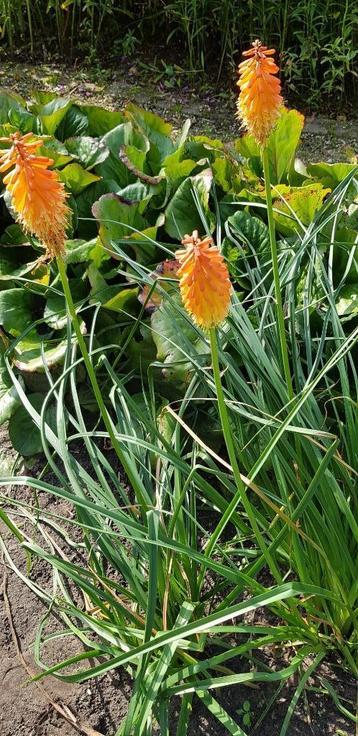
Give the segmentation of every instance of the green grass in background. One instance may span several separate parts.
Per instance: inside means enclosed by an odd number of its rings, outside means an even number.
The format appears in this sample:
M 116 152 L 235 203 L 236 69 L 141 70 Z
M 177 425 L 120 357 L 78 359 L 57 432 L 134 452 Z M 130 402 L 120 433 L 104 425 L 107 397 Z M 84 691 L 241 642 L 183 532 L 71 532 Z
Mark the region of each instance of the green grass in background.
M 112 0 L 36 0 L 0 0 L 0 23 L 4 48 L 13 52 L 22 47 L 40 59 L 44 51 L 75 57 L 79 54 L 94 60 L 97 53 L 104 52 L 107 59 L 117 62 L 120 56 L 129 56 L 151 49 L 149 54 L 173 60 L 183 68 L 201 73 L 208 70 L 219 78 L 225 70 L 239 60 L 240 52 L 255 38 L 260 36 L 266 44 L 273 44 L 280 54 L 280 63 L 287 94 L 298 96 L 312 106 L 318 106 L 323 96 L 338 96 L 340 100 L 347 99 L 353 93 L 356 75 L 353 70 L 356 56 L 357 11 L 354 4 L 346 0 L 271 0 L 246 1 L 232 0 L 148 0 L 144 2 L 133 0 L 118 3 Z

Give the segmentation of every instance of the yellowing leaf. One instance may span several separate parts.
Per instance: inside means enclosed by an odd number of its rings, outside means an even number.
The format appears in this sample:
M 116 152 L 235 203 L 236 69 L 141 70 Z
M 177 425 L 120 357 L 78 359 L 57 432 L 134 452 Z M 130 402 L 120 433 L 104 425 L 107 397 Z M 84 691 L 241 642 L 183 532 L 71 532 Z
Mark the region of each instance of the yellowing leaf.
M 280 196 L 274 200 L 274 215 L 276 226 L 280 233 L 287 235 L 295 234 L 302 231 L 301 222 L 304 227 L 311 222 L 315 214 L 321 207 L 326 196 L 330 193 L 331 189 L 325 188 L 319 183 L 315 183 L 304 187 L 289 187 L 285 185 L 280 185 L 274 188 L 274 194 L 278 193 Z M 277 210 L 282 211 L 282 215 L 278 214 Z

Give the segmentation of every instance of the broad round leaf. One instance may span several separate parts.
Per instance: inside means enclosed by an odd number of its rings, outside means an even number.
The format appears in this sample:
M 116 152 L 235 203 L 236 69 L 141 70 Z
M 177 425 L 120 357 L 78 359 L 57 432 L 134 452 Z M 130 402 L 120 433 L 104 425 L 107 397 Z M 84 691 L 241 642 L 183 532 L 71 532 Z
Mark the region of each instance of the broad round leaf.
M 12 416 L 9 423 L 9 433 L 12 444 L 15 450 L 25 457 L 29 457 L 42 452 L 41 432 L 27 411 L 24 406 L 20 406 Z M 40 413 L 43 405 L 44 395 L 39 393 L 34 393 L 28 397 L 31 404 L 38 413 Z M 46 422 L 54 431 L 56 428 L 56 408 L 52 405 L 46 414 Z

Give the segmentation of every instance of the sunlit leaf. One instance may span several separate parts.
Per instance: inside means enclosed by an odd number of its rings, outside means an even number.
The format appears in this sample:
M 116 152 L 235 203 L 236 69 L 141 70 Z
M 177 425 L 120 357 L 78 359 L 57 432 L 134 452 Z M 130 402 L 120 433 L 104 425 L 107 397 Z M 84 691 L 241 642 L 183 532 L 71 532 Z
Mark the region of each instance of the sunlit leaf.
M 58 173 L 61 180 L 70 191 L 75 195 L 79 194 L 91 184 L 99 181 L 100 177 L 85 169 L 79 163 L 70 163 Z
M 296 150 L 298 146 L 304 123 L 304 116 L 296 110 L 289 110 L 283 108 L 277 123 L 268 140 L 267 145 L 270 169 L 271 184 L 277 184 L 281 182 L 287 182 L 289 173 L 293 165 L 295 157 Z M 251 135 L 246 135 L 236 141 L 236 150 L 243 156 L 247 158 L 252 169 L 257 176 L 262 176 L 262 166 L 259 146 Z
M 138 310 L 138 288 L 125 288 L 120 290 L 113 296 L 107 301 L 103 303 L 104 308 L 108 309 L 117 313 L 129 312 L 134 315 Z
M 99 236 L 104 246 L 111 252 L 116 254 L 111 243 L 121 241 L 131 235 L 134 228 L 140 231 L 144 230 L 146 226 L 146 222 L 140 213 L 140 203 L 122 199 L 121 197 L 115 194 L 105 194 L 92 207 L 93 214 L 98 221 L 100 226 L 99 231 Z
M 73 157 L 69 153 L 65 145 L 53 137 L 49 137 L 41 136 L 43 141 L 43 145 L 39 149 L 40 155 L 46 156 L 53 160 L 52 168 L 60 168 L 73 161 Z
M 80 108 L 82 112 L 86 115 L 88 121 L 86 134 L 89 136 L 103 136 L 121 123 L 125 121 L 123 114 L 119 112 L 110 111 L 98 106 L 92 105 L 81 105 Z
M 130 103 L 126 108 L 125 114 L 130 119 L 134 121 L 139 128 L 150 141 L 150 151 L 148 155 L 148 161 L 150 162 L 153 173 L 158 173 L 159 169 L 165 158 L 175 150 L 175 146 L 171 138 L 172 130 L 172 125 L 166 122 L 159 116 Z
M 71 240 L 66 240 L 65 251 L 66 251 L 65 258 L 67 264 L 72 264 L 84 262 L 88 260 L 92 260 L 97 246 L 97 238 L 90 240 L 77 239 Z
M 73 156 L 79 159 L 80 162 L 85 169 L 90 169 L 96 165 L 103 162 L 109 156 L 109 150 L 102 140 L 87 136 L 76 137 L 68 138 L 65 143 L 68 152 Z
M 179 185 L 182 179 L 190 175 L 197 164 L 193 159 L 183 158 L 183 151 L 179 149 L 166 157 L 163 162 L 163 171 L 166 177 L 173 186 L 174 183 Z
M 42 125 L 42 131 L 38 131 L 51 135 L 53 135 L 62 121 L 71 105 L 71 102 L 66 98 L 57 97 L 44 104 L 38 103 L 40 102 L 35 103 L 31 106 L 31 110 L 39 117 Z
M 307 171 L 310 176 L 321 182 L 324 187 L 328 187 L 333 190 L 340 182 L 344 180 L 346 176 L 356 169 L 358 173 L 358 168 L 356 164 L 344 163 L 333 163 L 331 164 L 323 162 L 318 163 L 311 163 L 307 165 Z
M 167 233 L 174 239 L 180 241 L 186 233 L 191 233 L 196 229 L 202 234 L 204 226 L 199 214 L 195 197 L 197 197 L 199 202 L 208 221 L 209 226 L 213 229 L 214 225 L 214 217 L 209 208 L 209 195 L 213 179 L 213 175 L 211 169 L 206 169 L 199 174 L 185 179 L 174 194 L 165 211 L 165 228 Z
M 277 186 L 273 193 L 282 195 L 274 199 L 274 205 L 275 211 L 274 216 L 277 228 L 284 235 L 296 234 L 302 230 L 300 224 L 307 225 L 311 222 L 315 214 L 321 207 L 326 197 L 330 193 L 330 189 L 325 188 L 319 183 L 315 183 L 302 187 L 288 187 L 284 185 Z M 288 217 L 278 214 L 277 209 L 286 214 Z
M 212 168 L 214 175 L 216 185 L 217 184 L 222 188 L 225 193 L 231 190 L 232 184 L 232 165 L 226 157 L 216 157 L 212 164 Z
M 286 181 L 295 158 L 295 154 L 300 141 L 300 137 L 304 126 L 304 116 L 296 110 L 288 110 L 284 108 L 281 113 L 278 121 L 268 140 L 268 150 L 270 169 L 271 183 L 274 184 Z

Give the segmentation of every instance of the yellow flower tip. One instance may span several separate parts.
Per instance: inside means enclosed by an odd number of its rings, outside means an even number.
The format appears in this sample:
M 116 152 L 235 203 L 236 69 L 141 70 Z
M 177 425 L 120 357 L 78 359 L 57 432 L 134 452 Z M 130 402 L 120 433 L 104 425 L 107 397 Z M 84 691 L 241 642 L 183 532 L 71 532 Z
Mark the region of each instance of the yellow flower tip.
M 57 172 L 48 168 L 54 163 L 52 159 L 36 154 L 42 144 L 41 140 L 33 140 L 33 134 L 29 133 L 23 136 L 19 133 L 15 133 L 7 139 L 1 139 L 10 142 L 10 147 L 0 153 L 0 173 L 8 172 L 3 181 L 11 197 L 11 204 L 17 215 L 17 219 L 26 232 L 38 238 L 43 244 L 49 257 L 63 256 L 65 251 L 66 229 L 68 217 L 70 211 L 66 203 L 67 195 L 63 184 L 59 179 Z
M 198 231 L 194 231 L 191 236 L 186 234 L 182 241 L 183 249 L 176 252 L 175 256 L 181 265 L 178 271 L 181 295 L 184 306 L 197 324 L 204 329 L 210 329 L 216 327 L 227 317 L 230 305 L 231 285 L 226 264 L 218 248 L 213 245 L 212 237 L 205 237 L 202 241 L 199 237 Z
M 252 48 L 242 53 L 245 59 L 239 66 L 239 80 L 237 84 L 240 90 L 237 106 L 237 114 L 249 132 L 260 145 L 264 145 L 276 122 L 283 103 L 280 81 L 276 75 L 279 69 L 272 57 L 276 51 L 265 46 L 257 39 L 252 43 Z

